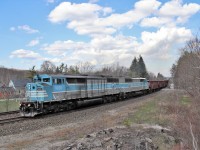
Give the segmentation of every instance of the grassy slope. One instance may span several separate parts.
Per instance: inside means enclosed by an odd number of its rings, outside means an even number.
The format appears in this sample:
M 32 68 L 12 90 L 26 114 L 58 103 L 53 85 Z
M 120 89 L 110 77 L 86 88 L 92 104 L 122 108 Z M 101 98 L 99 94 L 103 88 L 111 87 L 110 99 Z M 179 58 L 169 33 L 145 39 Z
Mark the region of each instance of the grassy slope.
M 166 94 L 167 95 L 162 95 L 155 97 L 156 98 L 152 100 L 142 104 L 142 105 L 138 107 L 134 113 L 130 114 L 128 118 L 124 120 L 124 124 L 136 123 L 143 124 L 158 124 L 163 126 L 167 126 L 173 122 L 173 121 L 174 120 L 170 119 L 171 115 L 175 115 L 177 114 L 173 114 L 175 110 L 173 110 L 180 107 L 183 109 L 185 109 L 190 106 L 191 101 L 190 98 L 183 93 L 181 92 L 177 92 L 179 93 L 174 93 L 170 95 Z
M 188 115 L 192 109 L 191 108 L 193 104 L 193 100 L 182 91 L 175 90 L 173 91 L 171 90 L 167 91 L 166 89 L 166 92 L 164 92 L 150 101 L 144 103 L 138 107 L 136 108 L 134 112 L 129 114 L 128 116 L 123 122 L 124 125 L 129 126 L 132 124 L 145 124 L 158 125 L 172 129 L 175 135 L 182 140 L 183 140 L 184 145 L 186 145 L 186 147 L 190 147 L 190 143 L 191 143 L 190 139 L 191 139 L 188 123 L 187 119 L 191 117 Z M 163 138 L 159 137 L 157 138 L 160 139 L 160 146 L 162 147 L 163 143 L 161 139 Z M 160 148 L 164 150 L 166 149 L 164 148 Z
M 0 103 L 0 112 L 12 111 L 20 109 L 19 108 L 19 101 L 13 100 L 5 101 L 1 100 Z

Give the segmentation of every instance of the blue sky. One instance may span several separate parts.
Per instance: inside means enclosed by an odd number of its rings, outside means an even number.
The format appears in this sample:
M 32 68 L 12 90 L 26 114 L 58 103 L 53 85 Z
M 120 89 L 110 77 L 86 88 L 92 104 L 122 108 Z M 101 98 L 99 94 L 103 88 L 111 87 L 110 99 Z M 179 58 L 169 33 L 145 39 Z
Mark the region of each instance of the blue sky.
M 72 1 L 54 0 L 2 0 L 0 6 L 0 16 L 1 20 L 0 27 L 0 36 L 1 40 L 0 47 L 0 65 L 11 68 L 28 69 L 35 65 L 38 70 L 43 61 L 49 60 L 58 65 L 63 63 L 70 65 L 75 65 L 80 62 L 89 62 L 97 68 L 118 63 L 124 66 L 129 67 L 133 58 L 142 55 L 146 64 L 147 70 L 156 74 L 159 72 L 169 77 L 169 70 L 171 66 L 177 59 L 180 54 L 180 49 L 184 43 L 199 32 L 200 4 L 199 0 L 146 0 L 134 1 L 128 0 L 124 1 L 102 0 L 76 0 Z

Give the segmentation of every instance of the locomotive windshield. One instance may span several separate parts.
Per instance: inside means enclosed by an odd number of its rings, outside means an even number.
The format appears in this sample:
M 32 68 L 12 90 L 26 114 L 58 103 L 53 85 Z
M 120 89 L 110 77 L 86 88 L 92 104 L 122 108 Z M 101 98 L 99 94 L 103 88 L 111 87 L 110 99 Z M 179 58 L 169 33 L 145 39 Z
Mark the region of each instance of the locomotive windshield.
M 39 82 L 41 82 L 41 78 L 37 79 L 34 79 L 33 81 L 34 83 Z

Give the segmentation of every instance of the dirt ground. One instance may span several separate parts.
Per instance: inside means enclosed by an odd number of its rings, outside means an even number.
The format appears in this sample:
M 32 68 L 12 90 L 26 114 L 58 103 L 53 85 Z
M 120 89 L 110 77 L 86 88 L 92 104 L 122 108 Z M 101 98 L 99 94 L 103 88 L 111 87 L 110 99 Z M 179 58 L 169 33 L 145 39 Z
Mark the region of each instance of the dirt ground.
M 157 119 L 161 120 L 160 118 L 156 118 L 156 121 L 152 122 L 147 121 L 143 121 L 133 120 L 139 116 L 134 116 L 134 114 L 138 114 L 138 110 L 146 104 L 156 100 L 156 103 L 163 102 L 163 99 L 175 92 L 169 89 L 167 90 L 163 90 L 156 93 L 152 96 L 150 96 L 141 101 L 135 102 L 131 104 L 117 108 L 108 110 L 95 117 L 91 119 L 87 119 L 83 121 L 76 120 L 75 122 L 56 126 L 52 127 L 51 125 L 41 129 L 27 132 L 23 132 L 19 134 L 4 136 L 0 137 L 0 149 L 4 150 L 9 149 L 21 149 L 32 150 L 43 149 L 41 150 L 49 149 L 53 150 L 54 149 L 60 150 L 61 149 L 69 150 L 84 149 L 101 149 L 116 150 L 114 149 L 123 150 L 134 149 L 138 150 L 145 149 L 143 150 L 160 149 L 174 149 L 174 147 L 177 147 L 177 138 L 171 130 L 170 125 L 157 122 Z M 152 107 L 152 110 L 146 110 L 147 112 L 156 109 Z

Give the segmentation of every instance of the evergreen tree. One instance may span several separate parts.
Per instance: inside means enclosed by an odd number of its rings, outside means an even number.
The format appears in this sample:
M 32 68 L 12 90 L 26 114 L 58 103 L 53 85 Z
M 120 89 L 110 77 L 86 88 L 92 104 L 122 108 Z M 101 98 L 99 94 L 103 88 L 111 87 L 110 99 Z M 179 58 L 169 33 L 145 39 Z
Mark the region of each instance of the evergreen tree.
M 64 63 L 61 63 L 61 65 L 56 67 L 56 71 L 55 71 L 57 74 L 62 73 L 66 70 L 65 69 Z
M 157 78 L 157 80 L 164 80 L 166 78 L 160 73 L 158 73 Z
M 63 73 L 64 71 L 64 63 L 61 63 L 60 68 L 59 66 L 60 73 Z
M 132 75 L 130 76 L 134 77 L 138 76 L 138 61 L 136 57 L 135 56 L 131 64 L 130 69 Z
M 148 75 L 145 64 L 141 55 L 139 56 L 138 65 L 138 72 L 140 77 L 148 78 Z
M 33 66 L 32 69 L 30 69 L 28 73 L 27 72 L 26 77 L 32 80 L 33 80 L 33 78 L 36 74 L 35 66 Z
M 130 69 L 132 72 L 136 72 L 137 68 L 136 70 L 137 66 L 138 63 L 136 58 L 135 56 L 130 67 Z
M 57 65 L 55 73 L 57 74 L 60 73 L 59 67 Z
M 67 63 L 64 67 L 63 73 L 64 71 L 64 73 L 68 73 L 68 68 Z

